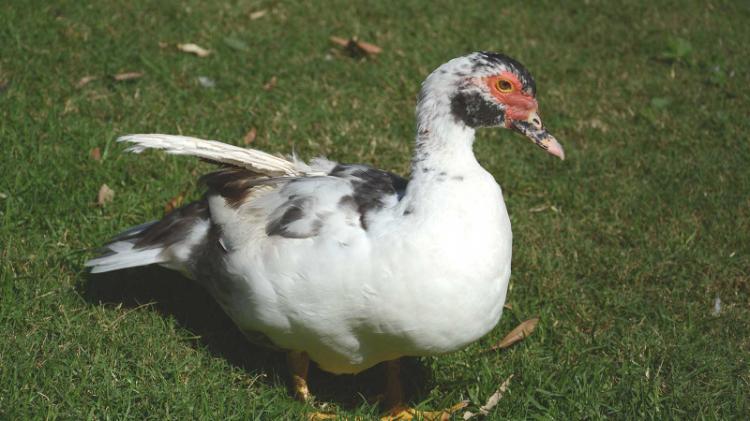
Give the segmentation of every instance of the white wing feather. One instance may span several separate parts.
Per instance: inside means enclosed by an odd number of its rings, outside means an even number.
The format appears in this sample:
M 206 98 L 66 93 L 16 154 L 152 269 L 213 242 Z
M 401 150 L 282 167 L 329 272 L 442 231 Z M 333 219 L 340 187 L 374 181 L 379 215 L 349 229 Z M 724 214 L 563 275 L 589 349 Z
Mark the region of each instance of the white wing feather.
M 304 176 L 323 175 L 306 164 L 295 159 L 291 160 L 284 159 L 258 150 L 243 148 L 212 140 L 206 140 L 185 136 L 158 134 L 133 134 L 119 137 L 116 141 L 134 143 L 126 150 L 136 153 L 140 153 L 149 148 L 154 149 L 161 149 L 171 154 L 195 156 L 213 161 L 246 168 L 270 176 Z

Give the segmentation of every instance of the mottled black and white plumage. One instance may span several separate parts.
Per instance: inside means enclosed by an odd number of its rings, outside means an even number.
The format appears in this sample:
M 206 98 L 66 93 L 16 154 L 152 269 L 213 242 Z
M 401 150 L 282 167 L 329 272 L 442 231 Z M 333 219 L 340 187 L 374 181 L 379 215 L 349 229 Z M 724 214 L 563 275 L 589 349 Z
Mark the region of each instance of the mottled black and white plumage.
M 133 144 L 132 151 L 154 148 L 177 154 L 193 155 L 224 166 L 201 178 L 208 191 L 202 199 L 169 213 L 162 220 L 130 229 L 107 245 L 107 253 L 86 263 L 95 273 L 156 263 L 179 271 L 203 284 L 249 338 L 263 337 L 277 348 L 305 352 L 324 369 L 336 373 L 355 373 L 382 361 L 409 355 L 432 355 L 456 350 L 486 334 L 500 319 L 510 273 L 511 230 L 500 187 L 478 163 L 472 151 L 475 128 L 499 126 L 521 132 L 544 149 L 562 158 L 562 148 L 544 129 L 537 114 L 534 81 L 523 65 L 502 54 L 478 52 L 446 62 L 425 79 L 417 108 L 417 135 L 410 179 L 364 165 L 342 164 L 319 158 L 307 164 L 212 141 L 169 135 L 129 135 L 119 140 Z

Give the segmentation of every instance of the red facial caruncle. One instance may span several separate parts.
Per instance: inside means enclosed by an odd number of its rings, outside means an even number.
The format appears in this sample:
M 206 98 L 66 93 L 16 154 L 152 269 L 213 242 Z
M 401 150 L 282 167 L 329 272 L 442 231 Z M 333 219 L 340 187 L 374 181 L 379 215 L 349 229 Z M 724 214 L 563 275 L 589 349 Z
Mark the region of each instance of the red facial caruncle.
M 509 127 L 511 120 L 527 120 L 532 112 L 536 111 L 538 107 L 536 99 L 523 90 L 523 86 L 516 76 L 513 72 L 506 71 L 499 74 L 483 78 L 491 93 L 497 100 L 505 105 L 505 126 Z

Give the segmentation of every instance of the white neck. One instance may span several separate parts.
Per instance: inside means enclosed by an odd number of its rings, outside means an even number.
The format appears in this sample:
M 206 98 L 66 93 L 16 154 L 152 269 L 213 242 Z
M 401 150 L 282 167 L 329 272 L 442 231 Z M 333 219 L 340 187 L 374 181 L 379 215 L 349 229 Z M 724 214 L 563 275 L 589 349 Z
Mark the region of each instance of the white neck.
M 447 118 L 433 120 L 428 123 L 418 125 L 419 129 L 416 140 L 414 156 L 412 160 L 412 180 L 420 180 L 432 172 L 443 173 L 459 171 L 474 168 L 479 165 L 473 153 L 473 146 L 475 130 L 460 123 L 456 123 Z
M 442 113 L 443 118 L 418 119 L 418 131 L 410 178 L 404 197 L 394 209 L 394 215 L 405 216 L 408 223 L 418 222 L 419 229 L 426 229 L 423 223 L 435 224 L 434 229 L 440 231 L 448 224 L 454 227 L 463 225 L 457 222 L 456 215 L 476 221 L 485 221 L 496 217 L 502 199 L 499 187 L 492 176 L 481 167 L 475 156 L 472 148 L 475 136 L 475 130 L 454 119 L 452 113 Z M 424 117 L 424 113 L 419 113 L 419 117 Z
M 415 149 L 412 164 L 412 182 L 418 182 L 432 178 L 430 172 L 445 173 L 459 171 L 478 167 L 472 148 L 476 131 L 455 118 L 451 112 L 449 95 L 436 89 L 425 86 L 422 91 L 416 112 L 417 116 L 417 131 Z
M 450 192 L 457 188 L 464 189 L 477 179 L 475 175 L 479 172 L 484 172 L 474 156 L 472 147 L 474 140 L 475 130 L 454 120 L 448 109 L 443 108 L 442 112 L 424 112 L 421 102 L 418 111 L 418 130 L 414 155 L 412 160 L 411 177 L 404 197 L 400 204 L 404 211 L 411 212 L 415 209 L 420 213 L 436 207 L 440 208 L 446 205 L 445 201 L 456 197 Z
M 455 86 L 447 84 L 436 78 L 440 73 L 434 73 L 424 82 L 417 107 L 417 129 L 416 142 L 411 168 L 411 176 L 403 199 L 400 204 L 406 212 L 412 209 L 423 211 L 446 206 L 446 201 L 462 200 L 456 197 L 474 190 L 474 184 L 485 178 L 476 175 L 486 173 L 478 163 L 473 151 L 473 144 L 475 137 L 475 130 L 456 118 L 451 111 L 451 95 L 455 90 Z

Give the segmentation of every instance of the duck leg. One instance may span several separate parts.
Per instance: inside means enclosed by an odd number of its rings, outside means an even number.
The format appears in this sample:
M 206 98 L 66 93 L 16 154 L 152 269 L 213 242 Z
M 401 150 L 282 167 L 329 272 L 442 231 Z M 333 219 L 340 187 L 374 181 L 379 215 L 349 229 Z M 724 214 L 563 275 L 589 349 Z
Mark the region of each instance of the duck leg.
M 309 357 L 306 352 L 290 351 L 287 354 L 287 364 L 290 372 L 295 398 L 303 403 L 312 404 L 314 399 L 313 395 L 310 392 L 307 383 L 307 377 L 309 365 Z M 317 421 L 328 420 L 337 418 L 336 414 L 315 411 L 308 415 L 307 419 L 311 421 Z
M 409 407 L 404 402 L 404 395 L 400 372 L 400 360 L 391 360 L 387 362 L 386 373 L 386 389 L 383 399 L 383 403 L 388 410 L 385 416 L 381 417 L 381 421 L 409 420 L 416 419 L 429 421 L 438 420 L 448 420 L 452 414 L 467 406 L 466 402 L 461 402 L 449 408 L 439 411 L 419 411 Z
M 291 375 L 294 394 L 295 398 L 303 402 L 310 402 L 313 398 L 308 388 L 307 381 L 307 377 L 309 365 L 309 358 L 306 352 L 292 351 L 287 352 L 287 364 Z

